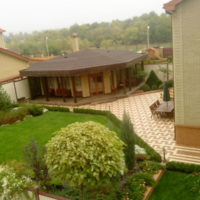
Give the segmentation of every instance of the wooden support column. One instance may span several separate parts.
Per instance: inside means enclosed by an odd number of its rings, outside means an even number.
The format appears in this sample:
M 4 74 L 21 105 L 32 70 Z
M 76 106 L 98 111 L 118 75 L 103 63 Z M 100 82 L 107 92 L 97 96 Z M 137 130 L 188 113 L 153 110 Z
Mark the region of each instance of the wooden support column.
M 141 61 L 141 68 L 143 72 L 144 70 L 144 61 Z
M 131 90 L 132 86 L 131 77 L 132 79 L 131 74 L 131 68 L 130 67 L 127 69 L 128 73 L 128 80 L 129 90 Z
M 137 64 L 135 64 L 135 72 L 137 75 Z
M 42 77 L 41 80 L 44 93 L 45 97 L 46 97 L 46 101 L 49 101 L 49 95 L 48 86 L 47 77 Z
M 124 78 L 123 82 L 123 86 L 124 94 L 126 94 L 126 77 L 127 79 L 126 74 L 126 69 L 123 69 L 122 71 Z
M 111 94 L 114 90 L 115 92 L 114 79 L 114 73 L 115 72 L 111 71 Z
M 61 86 L 62 92 L 63 101 L 66 102 L 65 93 L 65 88 L 64 79 L 63 81 L 64 77 L 60 77 L 61 82 Z
M 76 92 L 75 78 L 76 77 L 71 77 L 72 87 L 74 100 L 74 103 L 77 103 Z

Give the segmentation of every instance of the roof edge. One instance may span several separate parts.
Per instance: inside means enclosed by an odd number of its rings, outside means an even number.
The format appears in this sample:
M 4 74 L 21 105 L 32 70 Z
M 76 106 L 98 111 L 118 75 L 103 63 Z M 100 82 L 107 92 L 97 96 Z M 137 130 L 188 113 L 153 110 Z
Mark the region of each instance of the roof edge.
M 2 52 L 7 54 L 18 58 L 25 61 L 40 61 L 42 60 L 27 57 L 22 55 L 10 50 L 3 48 L 0 47 L 0 52 Z
M 184 1 L 185 0 L 171 0 L 171 1 L 165 4 L 164 5 L 163 7 L 166 11 L 167 12 L 171 14 L 172 12 L 176 10 L 177 5 Z
M 8 82 L 12 81 L 21 77 L 20 75 L 17 75 L 9 77 L 2 79 L 0 79 L 0 84 L 7 82 Z

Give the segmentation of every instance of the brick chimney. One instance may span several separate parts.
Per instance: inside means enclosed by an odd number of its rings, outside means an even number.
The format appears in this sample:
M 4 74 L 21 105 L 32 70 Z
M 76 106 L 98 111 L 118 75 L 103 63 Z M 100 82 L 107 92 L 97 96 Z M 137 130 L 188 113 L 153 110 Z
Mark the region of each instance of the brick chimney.
M 5 45 L 3 33 L 4 32 L 6 31 L 0 28 L 0 48 L 5 48 Z
M 79 44 L 78 35 L 75 33 L 73 33 L 72 36 L 72 48 L 73 52 L 75 52 L 79 51 Z

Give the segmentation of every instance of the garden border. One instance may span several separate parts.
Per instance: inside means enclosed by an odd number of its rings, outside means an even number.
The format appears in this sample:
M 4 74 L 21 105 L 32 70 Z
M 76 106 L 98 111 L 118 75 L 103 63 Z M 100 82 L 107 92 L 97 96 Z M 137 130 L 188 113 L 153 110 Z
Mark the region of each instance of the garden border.
M 146 190 L 145 195 L 144 193 L 144 198 L 141 200 L 148 200 L 151 196 L 153 192 L 158 184 L 160 180 L 163 176 L 166 170 L 159 170 L 158 173 L 155 174 L 154 173 L 153 178 L 156 182 L 152 187 L 148 187 Z

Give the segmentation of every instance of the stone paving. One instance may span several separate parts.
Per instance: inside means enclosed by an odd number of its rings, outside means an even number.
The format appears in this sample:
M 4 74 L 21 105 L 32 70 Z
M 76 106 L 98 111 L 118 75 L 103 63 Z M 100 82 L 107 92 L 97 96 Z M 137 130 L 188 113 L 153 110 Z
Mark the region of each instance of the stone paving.
M 176 146 L 174 138 L 174 124 L 173 120 L 169 119 L 160 119 L 151 116 L 151 112 L 150 111 L 149 106 L 157 100 L 160 99 L 160 92 L 150 93 L 139 95 L 134 95 L 121 99 L 116 100 L 112 102 L 102 104 L 79 106 L 83 108 L 88 108 L 100 110 L 108 110 L 115 114 L 115 115 L 121 119 L 125 110 L 130 115 L 134 128 L 135 132 L 141 137 L 158 152 L 163 156 L 163 147 L 166 151 L 166 157 L 168 160 L 172 160 L 200 164 L 200 160 L 199 156 L 193 156 L 192 157 L 193 152 L 196 155 L 200 153 L 200 149 L 198 149 Z M 191 153 L 183 154 L 178 153 L 180 152 L 186 152 L 186 151 Z

